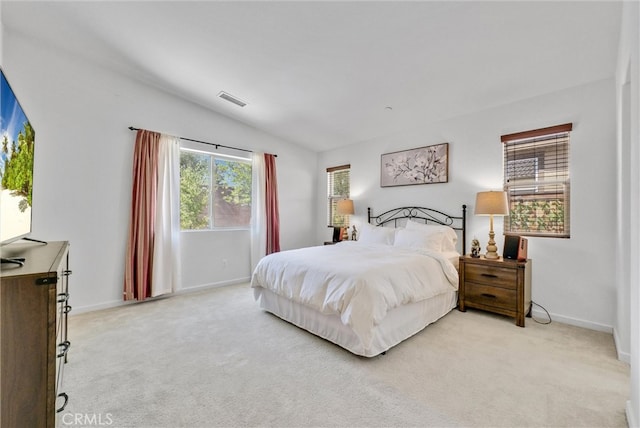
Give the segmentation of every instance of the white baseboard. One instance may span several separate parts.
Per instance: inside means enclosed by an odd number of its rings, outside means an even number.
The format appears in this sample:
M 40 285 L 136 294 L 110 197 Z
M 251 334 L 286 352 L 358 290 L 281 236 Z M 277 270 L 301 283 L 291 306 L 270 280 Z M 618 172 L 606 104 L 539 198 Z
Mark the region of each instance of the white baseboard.
M 181 289 L 172 294 L 163 295 L 151 299 L 160 299 L 178 295 L 186 294 L 206 290 L 204 289 L 215 288 L 243 283 L 247 283 L 251 280 L 248 278 L 241 278 L 213 283 L 204 284 Z M 69 316 L 78 315 L 84 313 L 97 311 L 138 303 L 138 301 L 125 301 L 120 300 L 116 301 L 107 302 L 95 305 L 79 306 L 74 306 L 72 312 L 69 313 Z
M 618 357 L 619 360 L 628 363 L 626 364 L 630 364 L 630 353 L 621 350 L 620 341 L 617 330 L 614 327 L 613 332 L 614 343 Z
M 552 313 L 550 314 L 552 321 L 556 321 L 562 323 L 576 326 L 598 331 L 609 333 L 613 333 L 613 327 L 606 325 L 589 321 L 565 316 L 557 314 Z M 548 319 L 547 313 L 541 310 L 534 305 L 534 307 L 532 310 L 532 314 L 536 319 L 540 319 L 544 320 Z
M 627 422 L 629 428 L 636 428 L 640 427 L 639 422 L 639 421 L 635 419 L 634 412 L 630 400 L 628 400 L 626 404 L 625 411 Z
M 630 364 L 630 353 L 621 350 L 619 337 L 617 331 L 611 326 L 575 318 L 564 316 L 557 314 L 550 314 L 552 321 L 556 321 L 562 323 L 576 326 L 602 332 L 609 333 L 613 335 L 618 360 Z M 534 308 L 532 311 L 532 315 L 537 319 L 547 320 L 548 318 L 547 313 L 538 308 L 534 304 Z
M 129 301 L 127 302 L 120 300 L 93 305 L 81 306 L 73 306 L 72 310 L 69 314 L 70 317 L 84 313 L 92 312 L 102 310 L 113 308 L 130 304 L 137 303 L 136 301 Z M 71 303 L 73 302 L 71 299 Z
M 212 283 L 203 284 L 186 288 L 183 288 L 177 291 L 174 295 L 178 295 L 201 291 L 207 289 L 233 285 L 250 282 L 250 277 L 244 278 L 239 278 L 231 280 L 223 281 Z

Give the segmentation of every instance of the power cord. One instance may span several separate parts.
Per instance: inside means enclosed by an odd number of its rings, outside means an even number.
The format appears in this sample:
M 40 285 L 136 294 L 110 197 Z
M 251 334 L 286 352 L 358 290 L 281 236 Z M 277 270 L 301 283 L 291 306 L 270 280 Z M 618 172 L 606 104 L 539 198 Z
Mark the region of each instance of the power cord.
M 540 321 L 533 317 L 533 314 L 531 314 L 531 318 L 537 323 L 546 325 L 547 324 L 551 324 L 552 320 L 550 315 L 548 311 L 542 306 L 532 301 L 532 305 L 535 305 L 542 309 L 547 314 L 548 320 L 549 321 Z

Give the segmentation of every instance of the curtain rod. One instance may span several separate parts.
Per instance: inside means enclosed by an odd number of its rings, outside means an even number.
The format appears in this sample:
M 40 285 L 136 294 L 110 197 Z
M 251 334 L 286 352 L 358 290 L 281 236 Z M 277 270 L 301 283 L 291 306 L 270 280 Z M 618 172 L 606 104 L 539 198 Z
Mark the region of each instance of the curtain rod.
M 221 147 L 230 149 L 252 153 L 254 152 L 251 150 L 240 148 L 214 143 L 182 137 L 176 137 L 182 140 L 194 142 L 213 146 L 217 149 Z M 134 126 L 129 126 L 128 130 L 137 131 L 142 129 L 134 127 L 132 127 Z M 277 157 L 277 154 L 274 154 L 275 157 Z

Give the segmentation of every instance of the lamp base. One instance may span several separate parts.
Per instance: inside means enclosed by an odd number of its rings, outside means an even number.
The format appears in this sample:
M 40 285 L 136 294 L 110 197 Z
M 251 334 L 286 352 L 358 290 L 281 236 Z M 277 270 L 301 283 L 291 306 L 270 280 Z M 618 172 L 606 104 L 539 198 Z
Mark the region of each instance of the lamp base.
M 494 260 L 499 258 L 500 257 L 497 252 L 497 248 L 498 249 L 494 240 L 495 234 L 493 230 L 493 226 L 492 215 L 491 218 L 491 223 L 489 235 L 489 240 L 488 244 L 486 248 L 485 259 L 487 259 Z
M 488 252 L 484 254 L 485 259 L 489 259 L 493 260 L 501 258 L 500 257 L 497 252 L 493 251 L 495 252 Z

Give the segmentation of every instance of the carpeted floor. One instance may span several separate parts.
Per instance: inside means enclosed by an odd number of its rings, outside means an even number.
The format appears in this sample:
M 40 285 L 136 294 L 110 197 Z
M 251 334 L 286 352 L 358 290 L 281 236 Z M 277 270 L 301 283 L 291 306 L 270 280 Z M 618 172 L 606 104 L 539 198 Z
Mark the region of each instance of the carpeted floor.
M 407 427 L 411 426 L 552 427 L 626 427 L 624 409 L 629 389 L 629 367 L 616 359 L 612 335 L 559 324 L 541 325 L 528 318 L 524 329 L 515 326 L 511 319 L 471 310 L 463 314 L 456 310 L 382 356 L 369 359 L 356 356 L 258 309 L 248 285 L 242 284 L 70 317 L 71 346 L 62 389 L 70 395 L 69 405 L 58 417 L 58 426 L 168 427 L 261 426 L 294 427 Z

